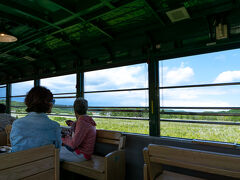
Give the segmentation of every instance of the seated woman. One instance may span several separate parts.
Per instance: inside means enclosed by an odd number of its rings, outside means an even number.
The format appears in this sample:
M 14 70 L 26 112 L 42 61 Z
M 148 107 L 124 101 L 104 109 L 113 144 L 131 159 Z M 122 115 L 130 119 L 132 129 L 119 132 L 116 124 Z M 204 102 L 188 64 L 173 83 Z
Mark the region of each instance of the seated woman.
M 62 141 L 64 145 L 61 149 L 60 154 L 60 160 L 65 161 L 79 162 L 91 159 L 91 156 L 93 152 L 96 138 L 96 124 L 94 120 L 89 116 L 87 114 L 88 104 L 87 100 L 86 100 L 82 98 L 77 98 L 74 103 L 74 108 L 76 119 L 77 119 L 72 125 L 73 136 L 72 137 L 68 135 L 67 136 L 62 138 Z
M 25 103 L 27 107 L 26 111 L 28 112 L 28 115 L 22 118 L 17 119 L 13 124 L 10 136 L 10 139 L 12 148 L 12 152 L 14 152 L 28 149 L 42 146 L 51 144 L 55 144 L 56 148 L 60 148 L 62 143 L 61 140 L 61 132 L 60 125 L 56 122 L 49 119 L 46 113 L 50 113 L 54 103 L 53 96 L 50 90 L 44 87 L 35 87 L 30 90 L 27 95 L 25 99 Z
M 4 104 L 0 104 L 0 132 L 5 130 L 5 128 L 7 125 L 11 125 L 15 119 L 15 118 L 10 115 L 6 113 L 6 106 Z

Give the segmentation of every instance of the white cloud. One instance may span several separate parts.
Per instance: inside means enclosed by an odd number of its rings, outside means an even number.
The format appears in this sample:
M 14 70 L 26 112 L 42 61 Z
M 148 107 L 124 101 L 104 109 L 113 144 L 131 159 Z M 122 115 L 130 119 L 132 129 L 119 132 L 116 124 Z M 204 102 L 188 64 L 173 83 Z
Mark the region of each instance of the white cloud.
M 143 70 L 145 69 L 144 65 L 140 65 L 136 66 L 131 66 L 116 68 L 102 70 L 89 72 L 86 73 L 85 76 L 86 81 L 85 86 L 85 90 L 87 91 L 102 90 L 114 89 L 135 88 L 140 88 L 147 87 L 147 72 Z
M 239 106 L 239 102 L 233 101 L 234 97 L 238 97 L 239 92 L 237 89 L 229 88 L 213 87 L 209 88 L 205 87 L 204 88 L 200 88 L 192 89 L 194 88 L 180 89 L 174 89 L 164 90 L 160 95 L 161 98 L 160 101 L 161 106 L 165 106 L 176 107 L 176 106 L 183 107 L 226 107 Z M 193 111 L 202 111 L 204 110 L 191 110 Z M 218 111 L 220 110 L 215 110 Z
M 232 106 L 227 102 L 219 100 L 210 100 L 204 99 L 206 100 L 200 100 L 200 99 L 196 101 L 194 100 L 187 100 L 183 101 L 179 100 L 168 100 L 164 101 L 164 103 L 160 105 L 166 106 L 175 107 L 179 106 L 177 107 L 227 107 Z
M 206 88 L 199 88 L 197 89 L 191 88 L 187 89 L 174 89 L 164 90 L 160 90 L 160 97 L 164 96 L 164 98 L 172 99 L 176 99 L 187 100 L 192 99 L 203 98 L 205 96 L 216 96 L 223 95 L 229 93 L 226 91 L 221 90 L 223 89 L 213 88 L 212 89 Z
M 167 71 L 166 74 L 165 80 L 168 84 L 173 85 L 183 82 L 189 82 L 194 75 L 194 72 L 192 68 L 190 67 L 184 67 L 184 63 L 183 62 L 179 68 L 174 68 L 170 70 Z
M 41 85 L 46 87 L 50 89 L 53 93 L 60 93 L 71 92 L 75 92 L 76 90 L 75 85 L 76 87 L 76 75 L 74 74 L 71 75 L 61 76 L 50 78 L 42 79 L 41 81 Z
M 127 66 L 116 68 L 107 69 L 89 72 L 85 73 L 85 91 L 96 91 L 103 90 L 120 89 L 143 88 L 148 87 L 148 83 L 147 66 L 146 64 L 141 64 L 139 65 Z M 148 91 L 130 91 L 128 92 L 118 92 L 98 93 L 90 94 L 86 93 L 85 96 L 89 100 L 90 104 L 96 104 L 100 106 L 146 106 L 148 103 Z
M 219 83 L 230 82 L 238 80 L 239 82 L 240 78 L 240 71 L 227 71 L 220 73 L 214 81 L 214 83 Z
M 89 105 L 91 106 L 96 104 L 99 106 L 147 106 L 148 104 L 148 92 L 146 91 L 129 91 L 125 92 L 112 92 L 95 94 L 85 94 L 86 99 L 89 101 Z
M 34 85 L 34 81 L 24 81 L 26 82 L 14 83 L 12 85 L 12 93 L 13 97 L 15 95 L 26 95 L 26 94 Z

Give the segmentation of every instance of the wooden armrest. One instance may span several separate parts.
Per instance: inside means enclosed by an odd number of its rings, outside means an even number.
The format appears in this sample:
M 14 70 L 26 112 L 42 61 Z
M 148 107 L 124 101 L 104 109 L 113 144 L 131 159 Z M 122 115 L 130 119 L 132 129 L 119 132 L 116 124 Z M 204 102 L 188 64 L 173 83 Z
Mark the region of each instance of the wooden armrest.
M 143 174 L 144 180 L 149 180 L 148 167 L 149 166 L 145 163 L 144 162 L 143 170 Z
M 123 150 L 118 150 L 111 152 L 106 155 L 105 154 L 105 158 L 110 158 L 116 156 L 120 156 L 118 155 L 122 156 L 120 155 L 125 154 L 125 151 Z
M 107 179 L 124 180 L 125 176 L 125 151 L 123 150 L 117 150 L 119 151 L 114 151 L 110 153 L 105 156 L 105 167 Z

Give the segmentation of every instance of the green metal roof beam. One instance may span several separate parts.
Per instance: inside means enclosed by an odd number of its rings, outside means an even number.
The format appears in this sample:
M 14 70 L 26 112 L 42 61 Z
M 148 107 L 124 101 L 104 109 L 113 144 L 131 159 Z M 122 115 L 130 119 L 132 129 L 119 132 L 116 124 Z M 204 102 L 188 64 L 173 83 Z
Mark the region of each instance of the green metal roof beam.
M 148 0 L 143 0 L 146 5 L 146 7 L 154 16 L 160 23 L 162 26 L 165 26 L 165 24 L 159 16 L 154 10 L 150 4 L 149 4 Z
M 54 24 L 40 18 L 27 13 L 17 9 L 7 6 L 3 4 L 0 4 L 0 11 L 2 11 L 9 14 L 10 13 L 14 15 L 15 15 L 15 13 L 22 15 L 26 17 L 28 17 L 32 19 L 43 23 L 49 26 L 42 28 L 38 30 L 37 34 L 34 34 L 27 37 L 27 39 L 31 38 L 42 33 L 41 30 L 46 29 L 48 27 L 53 27 L 59 30 L 62 30 L 62 28 Z M 13 44 L 11 45 L 6 47 L 0 50 L 3 51 L 5 49 L 9 48 L 10 46 L 10 48 L 15 45 Z M 15 43 L 19 44 L 22 43 L 20 42 L 22 41 L 19 41 Z M 7 52 L 3 52 L 3 53 L 7 53 L 8 51 Z
M 70 16 L 59 21 L 54 23 L 56 25 L 58 25 L 63 24 L 72 20 L 78 17 L 88 13 L 95 10 L 100 8 L 104 6 L 105 4 L 103 3 L 99 3 L 101 4 L 98 4 L 94 6 L 91 6 L 93 7 L 86 9 L 88 10 L 84 10 L 74 14 L 75 15 Z
M 86 11 L 82 11 L 71 16 L 54 23 L 56 25 L 63 24 L 73 19 L 90 11 L 103 6 L 104 4 L 105 3 L 101 3 L 101 4 L 94 6 L 93 7 L 88 9 L 87 12 Z M 18 48 L 35 42 L 39 40 L 40 39 L 44 38 L 48 35 L 44 35 L 38 38 L 22 44 L 19 46 L 18 44 L 17 46 L 13 44 L 11 45 L 13 46 L 7 47 L 1 50 L 9 49 L 5 52 L 2 53 L 6 53 L 10 51 Z M 132 1 L 132 2 L 125 4 L 117 8 L 101 14 L 97 16 L 86 21 L 87 22 L 89 22 L 94 20 L 100 17 L 116 10 L 119 8 L 126 7 L 127 5 L 132 3 L 136 1 Z M 48 34 L 49 35 L 53 35 L 61 32 L 65 30 L 66 29 L 61 29 L 59 30 L 58 30 L 52 33 Z M 30 38 L 27 38 L 22 40 L 24 41 Z M 31 39 L 34 35 L 30 37 Z M 10 49 L 9 48 L 13 47 L 14 48 Z M 39 35 L 39 34 L 40 33 L 36 34 Z
M 76 18 L 81 20 L 82 22 L 86 22 L 88 23 L 93 27 L 103 34 L 107 36 L 111 39 L 113 39 L 113 37 L 109 34 L 97 26 L 93 24 L 90 22 L 88 22 L 86 20 L 79 16 L 76 17 Z M 67 9 L 64 7 L 54 2 L 51 2 L 54 4 L 59 8 L 69 13 L 73 16 L 77 15 L 76 14 L 68 9 Z
M 82 11 L 71 16 L 58 21 L 54 23 L 53 24 L 57 26 L 58 25 L 63 24 L 78 17 L 79 16 L 87 13 L 97 9 L 104 6 L 104 3 L 101 3 L 92 7 L 87 10 Z M 44 30 L 45 30 L 51 26 L 46 26 L 40 29 L 38 29 L 39 33 L 38 31 L 36 34 L 29 35 L 27 38 L 25 38 L 20 41 L 17 42 L 19 43 L 23 41 L 25 41 L 34 37 L 35 36 L 41 35 L 42 32 L 40 31 Z M 3 51 L 6 49 L 8 49 L 12 47 L 16 46 L 16 44 L 12 44 L 10 45 L 5 47 L 0 50 Z M 66 29 L 60 29 L 54 33 L 51 33 L 51 35 L 64 31 Z M 24 44 L 26 43 L 20 45 L 21 48 L 24 45 L 26 45 L 30 43 Z M 31 41 L 30 39 L 30 42 L 35 42 L 35 40 Z M 45 37 L 47 36 L 43 36 L 41 37 Z M 41 38 L 37 38 L 37 40 L 39 39 Z M 6 53 L 8 52 L 3 52 Z
M 43 23 L 49 25 L 47 26 L 51 26 L 57 29 L 61 29 L 60 27 L 54 24 L 40 18 L 27 13 L 17 9 L 1 4 L 0 5 L 0 11 L 6 12 L 9 13 L 15 14 L 15 13 L 28 17 L 32 19 Z
M 113 5 L 107 0 L 99 0 L 102 2 L 111 9 L 115 9 L 116 7 Z
M 102 17 L 103 16 L 104 16 L 110 13 L 113 13 L 117 11 L 121 8 L 128 8 L 128 6 L 133 4 L 134 3 L 142 1 L 143 0 L 135 0 L 130 2 L 115 8 L 116 9 L 113 9 L 109 11 L 98 15 L 87 20 L 87 22 L 93 21 Z

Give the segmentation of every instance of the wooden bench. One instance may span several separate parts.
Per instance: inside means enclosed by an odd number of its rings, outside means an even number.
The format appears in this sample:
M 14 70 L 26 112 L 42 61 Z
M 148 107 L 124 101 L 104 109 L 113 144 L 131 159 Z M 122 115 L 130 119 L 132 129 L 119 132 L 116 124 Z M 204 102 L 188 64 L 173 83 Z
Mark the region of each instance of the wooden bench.
M 0 134 L 0 146 L 4 146 L 7 145 L 7 135 L 5 131 L 1 131 Z
M 5 145 L 9 146 L 11 145 L 10 142 L 10 133 L 12 126 L 11 125 L 7 125 L 5 128 L 5 131 L 1 131 L 0 134 L 0 146 L 7 146 Z
M 240 178 L 240 155 L 232 155 L 221 153 L 217 153 L 206 151 L 197 150 L 168 146 L 161 145 L 157 145 L 149 144 L 148 148 L 144 148 L 143 152 L 144 156 L 144 180 L 165 179 L 174 179 L 185 180 L 192 179 L 190 180 L 197 179 L 203 179 L 199 178 L 182 174 L 167 171 L 163 169 L 163 165 L 167 165 L 169 166 L 182 168 L 207 173 L 224 176 L 234 178 Z
M 56 150 L 54 145 L 46 145 L 48 146 L 44 146 L 23 151 L 16 152 L 12 153 L 8 153 L 0 154 L 0 179 L 3 180 L 17 180 L 21 179 L 26 180 L 59 180 L 59 151 L 57 148 Z
M 103 157 L 97 155 L 93 155 L 91 160 L 86 161 L 78 163 L 74 162 L 63 162 L 61 165 L 62 168 L 69 171 L 89 177 L 94 179 L 103 180 L 123 180 L 125 177 L 125 152 L 123 149 L 125 146 L 125 136 L 123 136 L 121 132 L 110 131 L 104 130 L 97 130 L 97 134 L 96 141 L 98 143 L 104 143 L 109 144 L 116 145 L 117 149 L 116 151 L 110 153 Z
M 7 140 L 7 146 L 11 146 L 10 139 L 10 134 L 12 127 L 12 125 L 8 125 L 5 127 L 5 131 L 7 135 L 6 139 L 7 137 L 6 142 Z

